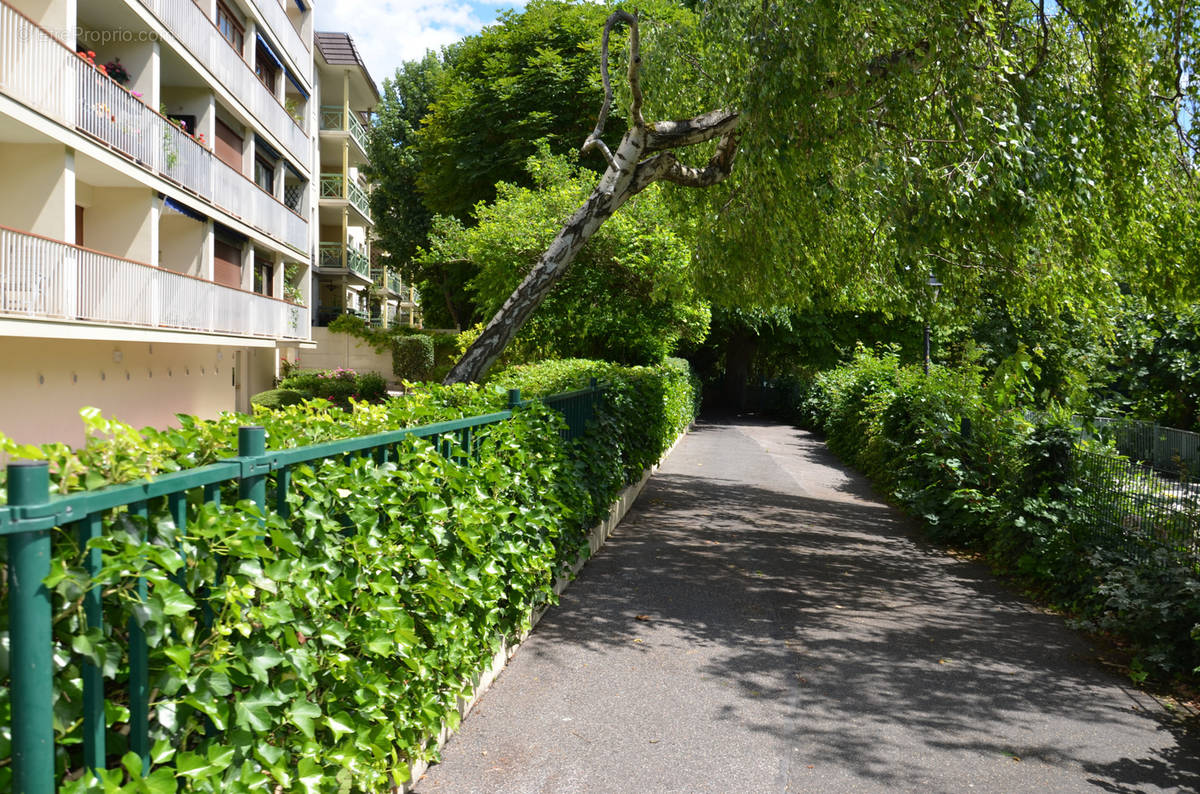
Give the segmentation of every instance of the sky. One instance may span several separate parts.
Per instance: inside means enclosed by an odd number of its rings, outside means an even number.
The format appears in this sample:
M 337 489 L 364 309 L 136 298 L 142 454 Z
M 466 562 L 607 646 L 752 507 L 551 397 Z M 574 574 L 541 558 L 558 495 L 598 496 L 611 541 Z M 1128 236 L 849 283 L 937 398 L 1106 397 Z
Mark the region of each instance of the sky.
M 408 0 L 315 0 L 314 7 L 316 30 L 349 33 L 377 84 L 382 85 L 384 78 L 390 78 L 403 61 L 420 59 L 428 49 L 435 50 L 476 32 L 496 19 L 500 11 L 523 6 L 523 2 L 504 2 L 500 0 Z

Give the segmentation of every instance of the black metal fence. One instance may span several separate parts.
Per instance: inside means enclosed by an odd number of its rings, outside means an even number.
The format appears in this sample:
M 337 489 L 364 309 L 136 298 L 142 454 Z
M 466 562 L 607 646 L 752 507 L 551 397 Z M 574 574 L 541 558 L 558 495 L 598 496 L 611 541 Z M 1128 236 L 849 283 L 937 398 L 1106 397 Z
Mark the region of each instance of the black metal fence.
M 1076 454 L 1076 483 L 1082 491 L 1079 506 L 1088 518 L 1084 525 L 1094 545 L 1119 551 L 1129 558 L 1148 565 L 1161 557 L 1160 551 L 1166 551 L 1172 559 L 1200 564 L 1200 486 L 1176 471 L 1157 469 L 1153 466 L 1123 459 L 1110 454 L 1079 449 Z

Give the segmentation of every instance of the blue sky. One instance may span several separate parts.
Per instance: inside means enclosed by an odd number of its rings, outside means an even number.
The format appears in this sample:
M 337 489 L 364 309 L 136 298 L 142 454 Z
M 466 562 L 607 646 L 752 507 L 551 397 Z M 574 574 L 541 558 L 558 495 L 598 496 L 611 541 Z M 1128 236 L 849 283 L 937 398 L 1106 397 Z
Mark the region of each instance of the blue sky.
M 439 50 L 443 46 L 478 31 L 495 20 L 501 10 L 523 7 L 524 3 L 505 3 L 498 0 L 475 2 L 468 0 L 378 0 L 374 2 L 359 0 L 315 0 L 314 7 L 316 30 L 349 33 L 354 40 L 373 78 L 381 85 L 385 77 L 391 77 L 402 62 L 421 58 L 427 49 Z

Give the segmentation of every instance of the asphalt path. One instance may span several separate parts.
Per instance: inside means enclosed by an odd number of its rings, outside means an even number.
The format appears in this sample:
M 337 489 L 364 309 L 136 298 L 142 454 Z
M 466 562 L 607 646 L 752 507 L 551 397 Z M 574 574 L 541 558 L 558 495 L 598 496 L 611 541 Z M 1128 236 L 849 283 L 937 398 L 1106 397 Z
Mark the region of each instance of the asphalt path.
M 699 423 L 657 471 L 623 523 L 532 634 L 415 789 L 422 794 L 569 794 L 573 792 L 1121 792 L 1200 791 L 1200 745 L 1173 712 L 1099 664 L 1086 638 L 1001 586 L 983 566 L 948 555 L 920 541 L 906 520 L 835 459 L 818 439 L 796 428 L 743 418 Z

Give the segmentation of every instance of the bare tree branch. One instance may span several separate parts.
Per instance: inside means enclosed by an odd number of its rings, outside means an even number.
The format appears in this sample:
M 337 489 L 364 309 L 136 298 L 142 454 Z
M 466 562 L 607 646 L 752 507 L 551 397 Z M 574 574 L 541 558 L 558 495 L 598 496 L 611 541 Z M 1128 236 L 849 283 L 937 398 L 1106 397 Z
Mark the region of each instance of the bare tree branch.
M 581 148 L 581 154 L 586 154 L 593 149 L 598 149 L 611 167 L 613 158 L 610 150 L 601 138 L 611 106 L 613 93 L 611 85 L 608 65 L 610 36 L 612 29 L 622 22 L 628 23 L 635 32 L 637 21 L 634 16 L 624 11 L 616 11 L 607 19 L 603 30 L 601 52 L 601 72 L 604 95 L 596 126 Z M 633 67 L 633 59 L 631 58 L 631 75 Z M 636 31 L 632 39 L 636 41 Z M 640 90 L 638 96 L 640 107 Z

